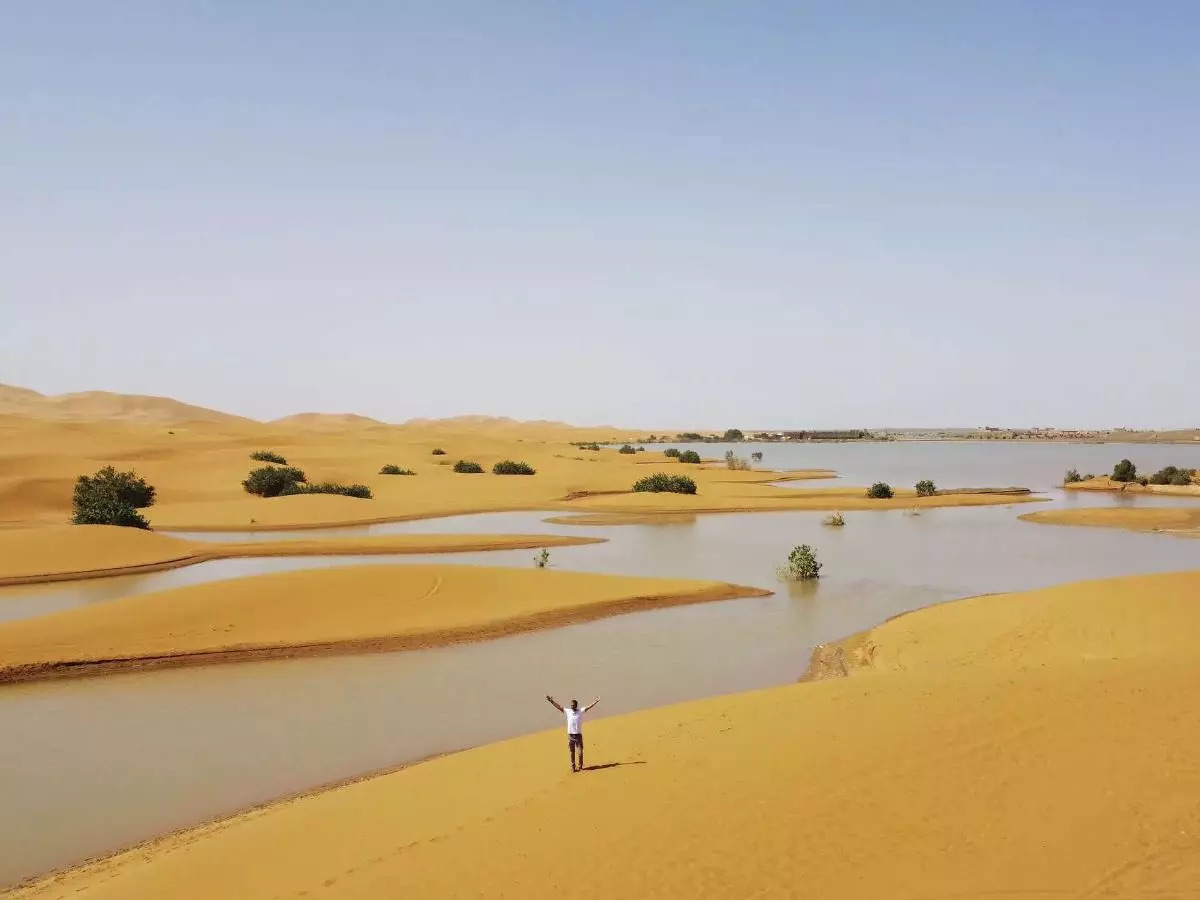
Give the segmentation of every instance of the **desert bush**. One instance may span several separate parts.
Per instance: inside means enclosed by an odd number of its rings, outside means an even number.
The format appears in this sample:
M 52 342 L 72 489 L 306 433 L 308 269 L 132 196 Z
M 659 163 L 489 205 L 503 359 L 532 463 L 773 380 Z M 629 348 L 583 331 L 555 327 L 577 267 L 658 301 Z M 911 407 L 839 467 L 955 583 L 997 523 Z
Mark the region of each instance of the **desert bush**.
M 472 461 L 460 460 L 453 465 L 453 472 L 464 474 L 480 474 L 484 471 L 481 465 Z
M 1113 472 L 1111 477 L 1113 481 L 1125 483 L 1137 481 L 1137 474 L 1136 467 L 1129 459 L 1123 459 L 1114 466 Z
M 416 473 L 410 469 L 406 469 L 394 464 L 386 464 L 381 469 L 379 474 L 386 475 L 415 475 Z
M 363 499 L 373 499 L 372 491 L 367 485 L 359 484 L 353 484 L 349 485 L 331 482 L 311 483 L 293 483 L 281 490 L 278 496 L 287 496 L 303 494 L 327 494 L 347 496 Z
M 540 569 L 544 569 L 548 567 L 550 558 L 550 554 L 548 549 L 543 548 L 534 558 L 534 566 Z
M 496 463 L 492 469 L 493 474 L 500 475 L 532 475 L 537 474 L 535 470 L 525 462 L 517 462 L 510 460 L 503 460 Z
M 742 431 L 735 428 L 725 430 L 723 437 L 723 441 L 728 442 L 739 442 L 745 439 Z
M 681 463 L 686 463 L 699 464 L 701 461 L 701 457 L 696 451 L 690 450 L 686 450 L 679 454 L 678 458 Z
M 300 469 L 293 467 L 284 467 L 266 466 L 251 471 L 248 476 L 241 484 L 246 492 L 264 497 L 273 497 L 281 495 L 285 489 L 307 481 L 305 473 Z
M 622 454 L 632 454 L 636 453 L 635 448 L 629 444 L 625 444 L 619 448 L 618 452 Z
M 915 488 L 917 496 L 922 497 L 934 496 L 936 493 L 936 488 L 935 483 L 931 480 L 926 479 L 916 483 Z
M 780 579 L 786 581 L 805 581 L 819 579 L 822 565 L 818 560 L 815 551 L 811 546 L 804 544 L 794 548 L 789 555 L 787 563 L 776 571 Z
M 725 453 L 725 461 L 727 469 L 735 471 L 745 471 L 750 469 L 750 464 L 745 458 L 736 456 L 731 449 Z
M 664 451 L 664 456 L 670 458 L 679 458 L 681 454 L 680 450 L 676 448 L 669 448 Z
M 892 488 L 886 482 L 876 482 L 868 490 L 866 496 L 872 499 L 891 499 L 894 495 Z
M 667 492 L 683 494 L 696 494 L 697 490 L 694 480 L 689 477 L 680 475 L 671 475 L 664 473 L 656 473 L 638 480 L 632 487 L 633 492 Z
M 825 518 L 822 524 L 833 527 L 843 527 L 845 524 L 845 520 L 843 514 L 839 511 L 838 511 Z
M 431 451 L 431 455 L 437 456 L 441 456 L 446 455 L 446 451 L 441 448 L 435 448 Z
M 1148 478 L 1148 483 L 1159 485 L 1170 485 L 1183 486 L 1191 484 L 1196 470 L 1167 466 Z
M 280 465 L 287 465 L 287 459 L 280 455 L 272 451 L 264 450 L 259 450 L 250 454 L 250 458 L 253 460 L 272 463 Z
M 763 453 L 760 451 L 756 451 L 751 454 L 752 460 L 756 462 L 761 462 L 763 458 Z
M 1063 484 L 1071 484 L 1080 482 L 1084 480 L 1084 476 L 1081 476 L 1079 472 L 1074 468 L 1070 468 L 1066 473 L 1063 480 Z
M 155 489 L 133 471 L 117 472 L 113 466 L 107 466 L 91 476 L 79 476 L 74 487 L 72 523 L 79 525 L 100 524 L 149 529 L 149 522 L 136 510 L 154 505 Z

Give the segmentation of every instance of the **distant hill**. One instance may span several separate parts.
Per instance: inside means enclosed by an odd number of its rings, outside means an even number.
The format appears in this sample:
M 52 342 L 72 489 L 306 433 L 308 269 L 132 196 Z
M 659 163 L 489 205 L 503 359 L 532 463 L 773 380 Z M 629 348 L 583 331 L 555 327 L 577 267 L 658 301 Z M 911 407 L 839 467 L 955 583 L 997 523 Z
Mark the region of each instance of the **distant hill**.
M 0 413 L 41 419 L 63 421 L 119 421 L 132 423 L 168 425 L 190 423 L 227 424 L 246 424 L 253 420 L 159 396 L 131 395 L 100 391 L 47 395 L 23 387 L 0 385 Z
M 352 413 L 320 413 L 311 412 L 296 414 L 273 420 L 267 424 L 288 427 L 323 428 L 342 428 L 350 426 L 364 426 L 385 425 L 380 420 Z

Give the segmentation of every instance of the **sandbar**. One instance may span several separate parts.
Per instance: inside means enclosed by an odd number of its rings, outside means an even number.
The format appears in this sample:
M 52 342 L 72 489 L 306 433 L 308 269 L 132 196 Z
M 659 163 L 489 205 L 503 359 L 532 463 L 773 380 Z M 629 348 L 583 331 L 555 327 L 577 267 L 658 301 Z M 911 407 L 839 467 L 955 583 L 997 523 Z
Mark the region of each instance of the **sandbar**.
M 1163 533 L 1181 537 L 1200 537 L 1200 506 L 1179 507 L 1086 508 L 1047 510 L 1024 514 L 1018 517 L 1024 521 L 1047 524 L 1115 528 L 1143 532 Z
M 218 559 L 279 556 L 388 555 L 471 552 L 557 547 L 603 542 L 603 538 L 532 535 L 415 534 L 241 542 L 211 542 L 181 539 L 144 530 L 111 526 L 62 526 L 33 529 L 0 530 L 0 586 L 84 579 L 159 571 Z
M 439 565 L 382 565 L 341 567 L 275 573 L 193 585 L 76 608 L 35 618 L 0 624 L 0 683 L 189 665 L 319 654 L 415 649 L 490 639 L 659 607 L 771 594 L 765 590 L 711 581 L 647 578 L 545 570 Z
M 900 617 L 859 638 L 875 650 L 845 677 L 702 701 L 594 721 L 585 728 L 590 772 L 569 773 L 561 729 L 443 757 L 397 772 L 271 806 L 169 837 L 19 888 L 13 897 L 172 898 L 307 896 L 368 900 L 384 896 L 553 898 L 742 896 L 939 897 L 1190 896 L 1200 879 L 1200 773 L 1192 751 L 1200 737 L 1200 708 L 1190 699 L 1200 674 L 1192 638 L 1200 624 L 1200 572 L 1090 582 L 949 603 Z

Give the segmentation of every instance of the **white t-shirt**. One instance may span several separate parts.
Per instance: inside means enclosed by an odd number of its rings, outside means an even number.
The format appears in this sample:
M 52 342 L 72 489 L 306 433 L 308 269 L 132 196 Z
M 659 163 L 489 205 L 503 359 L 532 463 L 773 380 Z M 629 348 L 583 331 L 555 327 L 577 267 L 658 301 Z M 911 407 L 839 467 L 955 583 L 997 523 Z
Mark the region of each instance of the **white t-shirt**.
M 573 709 L 567 706 L 564 710 L 566 721 L 568 734 L 581 734 L 581 718 L 584 712 L 584 709 Z

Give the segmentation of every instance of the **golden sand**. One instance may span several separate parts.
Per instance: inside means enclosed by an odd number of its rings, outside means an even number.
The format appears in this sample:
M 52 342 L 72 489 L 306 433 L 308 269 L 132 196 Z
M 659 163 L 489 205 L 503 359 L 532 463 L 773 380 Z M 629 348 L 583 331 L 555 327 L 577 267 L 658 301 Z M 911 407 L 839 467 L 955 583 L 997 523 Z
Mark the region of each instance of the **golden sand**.
M 33 529 L 0 530 L 0 586 L 111 576 L 164 570 L 217 559 L 278 556 L 383 555 L 471 552 L 567 546 L 603 542 L 603 538 L 529 535 L 416 534 L 242 542 L 211 542 L 181 539 L 150 531 L 112 526 L 52 526 Z
M 1117 528 L 1134 531 L 1167 533 L 1178 536 L 1200 537 L 1200 506 L 1183 507 L 1149 507 L 1064 509 L 1033 512 L 1018 517 L 1022 520 L 1047 524 Z
M 315 897 L 372 900 L 381 897 L 589 897 L 812 896 L 848 898 L 1018 897 L 1035 900 L 1069 897 L 1190 897 L 1200 881 L 1200 770 L 1193 757 L 1200 734 L 1200 709 L 1192 699 L 1200 674 L 1193 641 L 1200 624 L 1200 572 L 1085 583 L 942 605 L 898 618 L 860 637 L 855 646 L 866 649 L 850 677 L 708 700 L 596 721 L 585 728 L 590 772 L 570 774 L 560 729 L 434 760 L 388 775 L 269 807 L 183 833 L 17 890 L 12 896 L 109 898 Z
M 87 606 L 36 618 L 0 624 L 0 682 L 160 667 L 309 654 L 422 648 L 498 637 L 656 607 L 769 594 L 764 590 L 708 581 L 642 578 L 540 570 L 438 565 L 376 565 L 304 570 L 205 583 Z
M 1076 482 L 1064 484 L 1063 489 L 1069 491 L 1126 493 L 1133 494 L 1140 493 L 1184 497 L 1200 497 L 1200 484 L 1182 485 L 1159 485 L 1151 484 L 1143 485 L 1137 482 L 1123 482 L 1115 481 L 1109 477 L 1104 476 Z
M 232 418 L 170 426 L 139 420 L 110 422 L 47 421 L 0 415 L 0 528 L 58 526 L 69 520 L 74 479 L 108 464 L 137 471 L 157 487 L 158 503 L 144 511 L 155 528 L 191 531 L 220 530 L 265 530 L 346 525 L 503 510 L 551 510 L 563 513 L 695 513 L 775 510 L 886 509 L 907 506 L 971 505 L 1022 502 L 1036 498 L 976 492 L 916 498 L 911 491 L 898 491 L 894 500 L 866 500 L 865 487 L 836 484 L 812 488 L 781 487 L 768 482 L 830 477 L 828 470 L 779 473 L 767 471 L 736 472 L 719 466 L 682 464 L 663 456 L 661 447 L 634 454 L 578 450 L 569 441 L 596 438 L 594 430 L 571 430 L 559 425 L 440 423 L 399 426 L 363 424 L 327 428 L 283 423 L 262 424 Z M 314 481 L 365 483 L 374 491 L 375 500 L 326 495 L 306 495 L 267 499 L 246 495 L 240 484 L 256 463 L 248 455 L 259 448 L 281 453 Z M 633 494 L 630 489 L 636 479 L 657 470 L 687 473 L 699 484 L 697 496 Z M 538 471 L 535 476 L 495 476 L 490 466 L 503 459 L 526 461 Z M 462 476 L 450 470 L 458 458 L 479 462 L 488 473 Z M 381 476 L 378 469 L 389 463 L 416 471 L 416 476 Z

